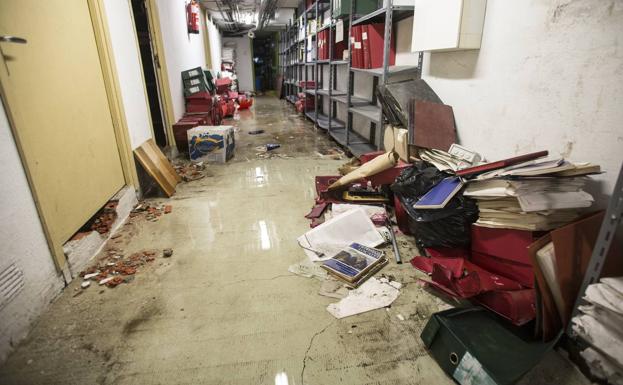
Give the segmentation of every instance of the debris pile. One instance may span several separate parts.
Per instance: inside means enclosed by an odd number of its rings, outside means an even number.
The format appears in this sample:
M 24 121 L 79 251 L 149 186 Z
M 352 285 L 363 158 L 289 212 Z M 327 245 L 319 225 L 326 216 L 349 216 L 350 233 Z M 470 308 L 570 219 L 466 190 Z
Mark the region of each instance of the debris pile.
M 96 231 L 101 234 L 105 234 L 109 232 L 113 224 L 117 218 L 117 213 L 116 208 L 119 202 L 114 200 L 108 202 L 100 211 L 96 216 L 94 221 L 89 228 L 93 231 Z
M 126 257 L 119 253 L 118 249 L 111 248 L 97 263 L 79 274 L 84 280 L 81 286 L 84 290 L 90 286 L 90 281 L 96 281 L 100 285 L 104 285 L 110 288 L 118 286 L 119 284 L 131 282 L 140 267 L 150 262 L 154 261 L 158 253 L 158 250 L 145 250 L 134 253 Z M 172 249 L 168 249 L 172 255 Z
M 205 166 L 203 162 L 193 163 L 187 162 L 174 165 L 175 170 L 181 177 L 184 182 L 188 182 L 198 180 L 204 178 L 206 174 Z
M 345 153 L 340 149 L 336 147 L 332 147 L 334 148 L 329 148 L 322 152 L 318 151 L 316 153 L 317 156 L 324 159 L 328 159 L 341 160 L 346 157 Z
M 158 204 L 159 205 L 141 202 L 131 211 L 129 216 L 131 219 L 139 217 L 144 217 L 146 220 L 154 222 L 159 220 L 160 217 L 164 214 L 168 214 L 172 212 L 172 205 Z

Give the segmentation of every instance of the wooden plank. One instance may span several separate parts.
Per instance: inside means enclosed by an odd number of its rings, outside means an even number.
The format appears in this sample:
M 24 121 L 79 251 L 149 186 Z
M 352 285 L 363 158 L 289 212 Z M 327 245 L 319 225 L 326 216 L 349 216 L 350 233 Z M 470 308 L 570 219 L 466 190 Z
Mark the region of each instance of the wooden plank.
M 181 177 L 177 173 L 172 166 L 169 161 L 160 150 L 152 139 L 148 139 L 145 144 L 145 148 L 150 157 L 155 161 L 158 167 L 170 183 L 170 184 L 174 186 L 181 181 Z
M 178 179 L 172 176 L 171 171 L 176 174 L 171 165 L 161 152 L 155 145 L 153 139 L 149 139 L 140 146 L 134 150 L 135 156 L 148 173 L 158 184 L 162 188 L 166 195 L 170 197 L 174 194 Z

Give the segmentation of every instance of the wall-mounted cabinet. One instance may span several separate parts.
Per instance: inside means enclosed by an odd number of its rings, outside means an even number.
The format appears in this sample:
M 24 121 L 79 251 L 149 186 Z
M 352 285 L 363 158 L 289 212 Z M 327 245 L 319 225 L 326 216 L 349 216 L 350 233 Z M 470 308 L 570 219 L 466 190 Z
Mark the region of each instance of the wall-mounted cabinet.
M 413 33 L 412 38 L 412 51 L 451 51 L 458 50 L 479 49 L 481 43 L 486 6 L 486 0 L 415 0 Z
M 355 14 L 359 15 L 363 15 L 371 13 L 379 8 L 377 0 L 357 0 L 355 6 Z M 333 17 L 336 18 L 350 14 L 351 6 L 351 0 L 334 0 L 332 5 L 333 13 Z

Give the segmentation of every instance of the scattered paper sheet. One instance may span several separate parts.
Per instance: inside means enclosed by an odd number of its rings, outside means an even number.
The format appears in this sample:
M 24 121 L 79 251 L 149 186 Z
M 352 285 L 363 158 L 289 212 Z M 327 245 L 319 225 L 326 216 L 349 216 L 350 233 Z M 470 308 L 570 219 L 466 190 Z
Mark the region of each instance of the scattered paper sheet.
M 381 308 L 391 305 L 399 296 L 402 285 L 396 281 L 390 281 L 385 278 L 379 279 L 372 277 L 358 288 L 349 292 L 348 296 L 336 303 L 331 304 L 327 307 L 327 311 L 335 317 L 339 319 Z
M 365 211 L 367 215 L 371 218 L 376 215 L 381 215 L 386 214 L 385 208 L 381 206 L 349 204 L 345 203 L 344 204 L 338 203 L 333 203 L 331 206 L 331 217 L 334 217 L 351 210 L 356 209 L 361 209 Z
M 344 298 L 348 295 L 349 291 L 344 285 L 343 283 L 332 278 L 328 278 L 322 282 L 321 286 L 318 292 L 319 295 L 333 298 L 340 299 Z
M 363 209 L 359 209 L 350 210 L 331 219 L 318 226 L 299 237 L 297 241 L 311 261 L 323 261 L 331 258 L 341 251 L 345 247 L 354 242 L 370 247 L 375 247 L 385 242 L 384 238 L 377 230 Z
M 303 277 L 310 278 L 315 278 L 320 280 L 324 280 L 328 277 L 328 273 L 318 265 L 308 259 L 305 259 L 298 263 L 289 266 L 288 271 L 292 273 Z

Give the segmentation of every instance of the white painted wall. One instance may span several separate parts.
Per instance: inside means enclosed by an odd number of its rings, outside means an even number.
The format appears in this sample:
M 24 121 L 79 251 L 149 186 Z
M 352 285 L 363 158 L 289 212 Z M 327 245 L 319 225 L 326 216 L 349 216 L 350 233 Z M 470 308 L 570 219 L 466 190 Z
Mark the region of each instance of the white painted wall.
M 203 32 L 199 34 L 187 34 L 185 0 L 156 0 L 161 26 L 161 31 L 164 47 L 170 88 L 175 120 L 181 118 L 185 110 L 181 72 L 196 67 L 206 68 L 206 59 Z M 200 11 L 200 23 L 205 23 L 205 18 Z
M 2 104 L 0 102 L 0 174 L 2 180 L 0 184 L 0 201 L 4 203 L 0 213 L 0 272 L 13 263 L 24 273 L 24 288 L 13 300 L 0 310 L 0 363 L 4 362 L 8 354 L 27 334 L 32 324 L 48 305 L 60 292 L 64 286 L 64 280 L 56 271 L 43 231 L 29 187 Z
M 605 194 L 610 194 L 623 159 L 623 29 L 623 2 L 619 0 L 538 0 L 524 1 L 488 0 L 481 50 L 425 54 L 423 77 L 447 105 L 453 106 L 460 143 L 480 152 L 491 160 L 505 158 L 516 154 L 548 149 L 552 155 L 567 157 L 572 160 L 599 163 L 607 173 L 595 178 L 601 184 L 591 192 L 597 192 L 598 206 L 605 206 Z
M 133 149 L 139 146 L 148 139 L 153 137 L 153 132 L 148 103 L 145 94 L 145 85 L 141 65 L 139 48 L 136 39 L 136 33 L 130 7 L 129 0 L 108 0 L 104 2 L 112 46 L 122 97 L 131 143 Z
M 222 43 L 231 42 L 236 42 L 236 74 L 238 79 L 240 91 L 254 91 L 254 86 L 253 69 L 251 40 L 247 36 L 239 37 L 234 38 L 230 37 L 222 37 Z
M 206 18 L 207 28 L 210 47 L 210 51 L 211 65 L 210 69 L 214 77 L 220 72 L 221 68 L 221 59 L 222 37 L 220 32 L 214 23 L 210 21 Z

